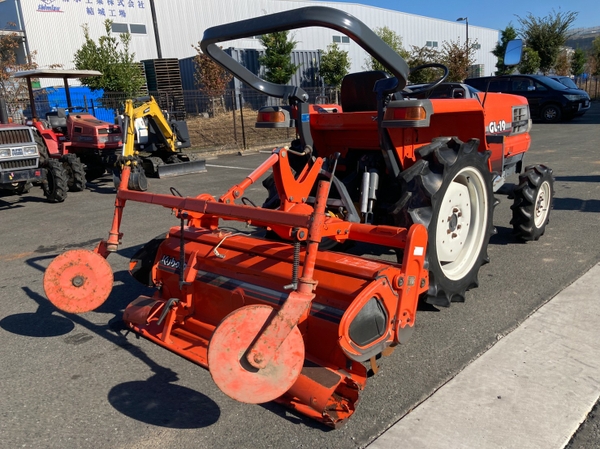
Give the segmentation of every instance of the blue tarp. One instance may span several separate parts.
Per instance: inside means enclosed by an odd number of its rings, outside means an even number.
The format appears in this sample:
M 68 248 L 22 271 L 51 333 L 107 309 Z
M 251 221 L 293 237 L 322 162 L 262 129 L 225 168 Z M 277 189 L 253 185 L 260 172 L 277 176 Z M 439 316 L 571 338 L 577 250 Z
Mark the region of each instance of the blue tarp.
M 72 107 L 78 107 L 87 108 L 90 113 L 100 120 L 112 123 L 114 122 L 115 114 L 114 109 L 109 109 L 100 107 L 103 90 L 92 91 L 86 86 L 69 87 Z M 64 87 L 47 87 L 34 92 L 36 104 L 36 109 L 39 117 L 43 118 L 47 112 L 61 108 L 67 108 L 67 101 Z M 25 116 L 31 116 L 30 111 L 25 111 Z

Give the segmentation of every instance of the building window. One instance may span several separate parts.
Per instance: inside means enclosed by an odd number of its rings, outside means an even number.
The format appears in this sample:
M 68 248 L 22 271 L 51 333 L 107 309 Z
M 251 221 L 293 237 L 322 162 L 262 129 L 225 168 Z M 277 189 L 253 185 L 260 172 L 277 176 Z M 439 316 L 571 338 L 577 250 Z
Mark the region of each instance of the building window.
M 112 23 L 111 30 L 112 32 L 117 33 L 127 33 L 129 32 L 128 25 L 124 23 Z
M 350 42 L 350 38 L 347 36 L 333 36 L 333 42 L 336 43 L 343 43 L 347 44 Z
M 438 46 L 438 42 L 436 41 L 427 41 L 426 44 L 427 47 L 437 48 Z
M 143 24 L 130 24 L 130 30 L 132 34 L 147 34 L 146 30 L 146 26 Z

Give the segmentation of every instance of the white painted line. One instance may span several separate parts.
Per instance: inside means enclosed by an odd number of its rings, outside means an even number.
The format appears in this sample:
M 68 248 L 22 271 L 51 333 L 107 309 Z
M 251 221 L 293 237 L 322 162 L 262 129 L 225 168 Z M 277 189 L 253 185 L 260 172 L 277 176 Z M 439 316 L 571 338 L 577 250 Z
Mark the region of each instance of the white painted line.
M 414 449 L 458 448 L 463 449 L 509 448 L 530 449 L 559 449 L 565 446 L 600 396 L 600 347 L 598 333 L 600 322 L 600 264 L 596 266 L 538 310 L 519 327 L 500 341 L 371 444 L 368 449 L 388 449 L 402 447 Z
M 226 166 L 221 165 L 205 164 L 207 168 L 208 167 L 220 168 L 235 169 L 249 171 L 251 172 L 253 169 L 246 168 L 242 167 Z

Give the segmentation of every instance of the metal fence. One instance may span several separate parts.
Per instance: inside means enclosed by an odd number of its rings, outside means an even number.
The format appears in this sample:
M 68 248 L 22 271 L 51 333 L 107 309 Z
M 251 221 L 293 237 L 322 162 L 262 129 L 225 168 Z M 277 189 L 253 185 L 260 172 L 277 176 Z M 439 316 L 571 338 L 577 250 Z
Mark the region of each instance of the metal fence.
M 198 91 L 183 91 L 183 103 L 173 96 L 181 95 L 181 91 L 175 94 L 165 91 L 149 92 L 155 97 L 161 108 L 174 118 L 186 120 L 193 148 L 219 151 L 235 149 L 242 150 L 259 146 L 277 145 L 292 140 L 295 136 L 295 129 L 267 129 L 255 127 L 256 113 L 262 106 L 274 106 L 283 104 L 280 99 L 273 98 L 249 88 L 227 90 L 222 97 L 209 97 Z M 122 112 L 126 97 L 117 93 L 111 93 L 95 99 L 71 94 L 71 103 L 76 109 L 73 113 L 86 110 L 100 120 L 114 123 L 117 115 Z M 48 112 L 67 107 L 66 99 L 50 99 L 41 92 L 35 97 L 37 116 L 43 119 Z M 23 123 L 32 116 L 28 99 L 7 103 L 8 115 L 16 123 Z M 311 103 L 334 103 L 339 96 L 336 90 L 321 88 L 306 88 Z M 184 104 L 184 111 L 174 106 Z
M 151 92 L 159 103 L 162 109 L 178 119 L 186 119 L 193 148 L 218 151 L 225 150 L 237 150 L 283 144 L 295 138 L 295 130 L 287 128 L 267 129 L 255 127 L 256 113 L 261 107 L 281 105 L 281 99 L 273 98 L 249 88 L 227 90 L 222 97 L 209 97 L 198 91 L 183 91 L 183 103 L 175 99 L 171 93 L 163 91 Z M 126 97 L 120 94 L 110 94 L 100 98 L 72 95 L 72 105 L 90 113 L 100 120 L 113 123 L 123 107 Z M 19 101 L 7 102 L 8 116 L 16 123 L 24 123 L 31 115 L 28 98 Z M 339 91 L 334 89 L 318 88 L 306 88 L 311 103 L 339 103 Z M 36 98 L 36 108 L 39 117 L 44 118 L 46 113 L 59 107 L 66 108 L 66 102 L 38 94 Z M 579 87 L 587 91 L 593 100 L 600 99 L 600 77 L 592 77 L 578 82 Z M 184 105 L 184 111 L 174 109 L 174 105 Z
M 590 96 L 591 100 L 596 100 L 600 99 L 600 77 L 589 77 L 584 80 L 579 80 L 577 83 L 580 89 L 587 91 Z

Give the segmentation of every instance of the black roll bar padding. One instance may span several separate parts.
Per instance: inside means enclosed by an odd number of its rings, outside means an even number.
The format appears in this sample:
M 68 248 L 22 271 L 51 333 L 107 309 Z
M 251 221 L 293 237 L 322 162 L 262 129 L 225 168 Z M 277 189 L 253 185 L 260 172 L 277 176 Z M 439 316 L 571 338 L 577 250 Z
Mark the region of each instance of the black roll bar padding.
M 300 88 L 295 86 L 275 84 L 262 79 L 248 70 L 224 52 L 217 44 L 226 41 L 270 33 L 308 27 L 318 26 L 332 29 L 345 34 L 386 67 L 398 80 L 397 90 L 402 90 L 406 85 L 409 73 L 409 67 L 405 60 L 391 48 L 365 24 L 353 16 L 343 11 L 328 7 L 310 6 L 216 26 L 207 29 L 200 44 L 202 51 L 238 78 L 254 89 L 273 97 L 282 98 L 286 100 L 291 97 L 301 101 L 307 101 L 308 95 Z

